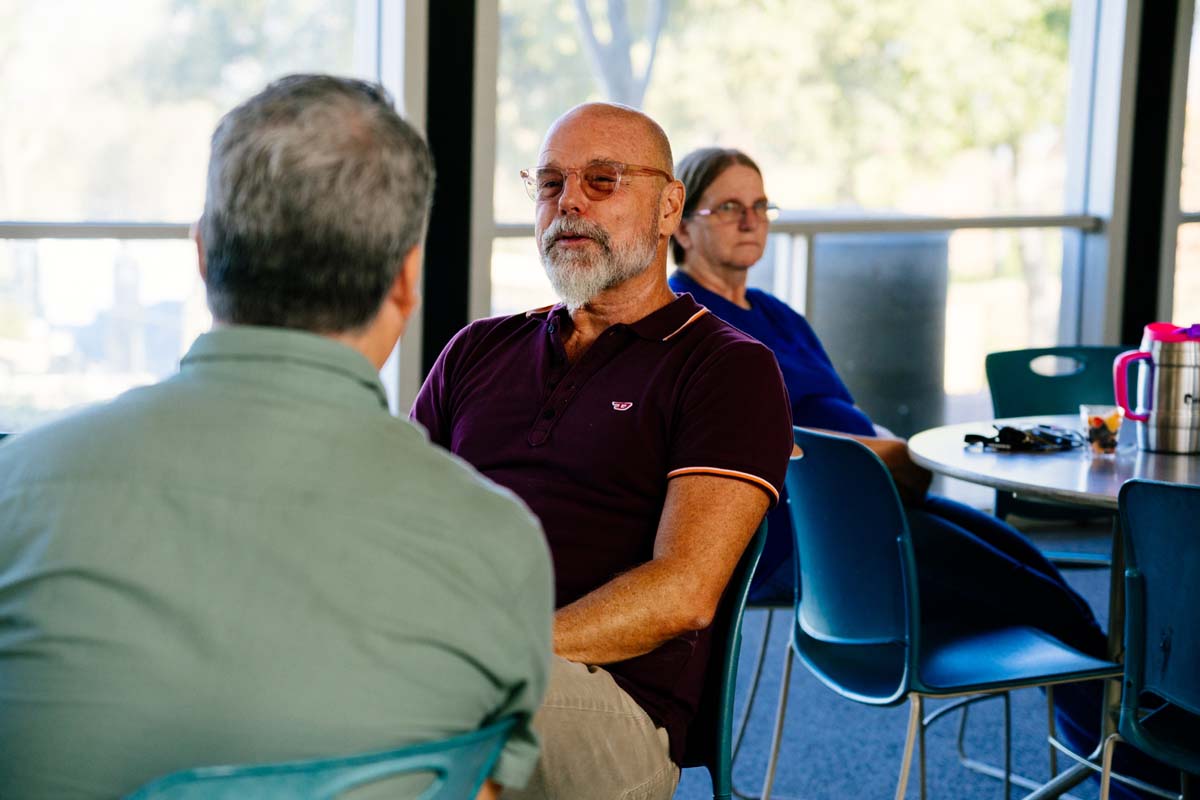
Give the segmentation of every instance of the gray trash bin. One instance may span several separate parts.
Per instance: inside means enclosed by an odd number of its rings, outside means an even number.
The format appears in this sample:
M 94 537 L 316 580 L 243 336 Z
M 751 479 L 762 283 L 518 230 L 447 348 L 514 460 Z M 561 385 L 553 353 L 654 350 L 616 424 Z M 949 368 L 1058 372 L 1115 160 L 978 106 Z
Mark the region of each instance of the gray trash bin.
M 948 265 L 948 234 L 944 232 L 908 233 L 826 234 L 815 236 L 810 265 L 814 269 L 808 317 L 856 401 L 875 422 L 904 437 L 943 423 L 943 386 Z

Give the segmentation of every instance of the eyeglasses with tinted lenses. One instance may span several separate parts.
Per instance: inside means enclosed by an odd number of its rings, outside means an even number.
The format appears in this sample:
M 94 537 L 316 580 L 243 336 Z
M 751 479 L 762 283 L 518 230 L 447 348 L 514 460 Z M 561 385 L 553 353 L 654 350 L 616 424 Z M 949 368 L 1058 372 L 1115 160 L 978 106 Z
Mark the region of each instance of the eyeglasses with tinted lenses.
M 530 199 L 537 201 L 550 201 L 559 197 L 563 191 L 568 177 L 573 174 L 577 175 L 585 195 L 592 201 L 601 201 L 611 196 L 627 178 L 639 176 L 658 176 L 670 181 L 674 178 L 665 171 L 651 167 L 613 162 L 593 162 L 582 168 L 533 167 L 520 171 Z
M 725 223 L 740 222 L 748 210 L 759 221 L 773 221 L 779 217 L 779 207 L 765 200 L 761 200 L 748 207 L 738 201 L 730 200 L 722 203 L 712 208 L 693 210 L 692 216 L 712 216 L 717 222 Z

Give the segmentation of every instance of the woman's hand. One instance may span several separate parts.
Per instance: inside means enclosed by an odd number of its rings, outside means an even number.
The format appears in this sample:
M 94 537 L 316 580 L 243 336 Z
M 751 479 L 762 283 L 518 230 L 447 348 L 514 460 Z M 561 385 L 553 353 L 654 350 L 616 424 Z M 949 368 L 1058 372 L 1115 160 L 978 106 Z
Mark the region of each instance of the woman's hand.
M 932 480 L 932 473 L 914 463 L 911 459 L 906 441 L 898 438 L 881 438 L 863 437 L 858 439 L 873 451 L 889 469 L 903 504 L 907 507 L 917 506 L 923 501 Z

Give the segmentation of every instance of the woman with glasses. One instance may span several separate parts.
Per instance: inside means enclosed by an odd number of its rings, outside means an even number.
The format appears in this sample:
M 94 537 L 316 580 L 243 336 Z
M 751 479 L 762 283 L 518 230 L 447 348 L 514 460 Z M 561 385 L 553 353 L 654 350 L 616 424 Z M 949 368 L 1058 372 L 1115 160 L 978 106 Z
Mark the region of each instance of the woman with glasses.
M 807 319 L 772 294 L 746 286 L 748 272 L 764 253 L 770 220 L 777 216 L 775 206 L 768 201 L 759 169 L 752 159 L 738 150 L 706 148 L 688 154 L 677 163 L 676 173 L 687 189 L 682 221 L 671 243 L 678 270 L 669 279 L 674 291 L 690 293 L 713 313 L 766 344 L 774 351 L 789 392 L 794 424 L 844 433 L 870 440 L 883 433 L 856 404 Z M 1023 535 L 994 517 L 954 501 L 916 491 L 905 497 L 924 576 L 940 563 L 948 573 L 931 586 L 928 607 L 937 608 L 933 598 L 959 593 L 964 564 L 977 563 L 980 569 L 995 567 L 994 573 L 1033 574 L 1040 590 L 1031 594 L 1031 613 L 1060 638 L 1103 652 L 1104 639 L 1086 603 L 1067 586 L 1058 572 Z M 790 602 L 792 577 L 790 523 L 779 509 L 770 520 L 769 553 L 759 571 L 751 598 Z M 971 592 L 982 586 L 984 598 L 1008 615 L 1017 601 L 1000 584 L 971 577 Z
M 676 174 L 686 189 L 682 219 L 671 243 L 678 270 L 671 278 L 671 289 L 690 294 L 712 312 L 774 350 L 791 400 L 793 425 L 847 433 L 863 439 L 876 439 L 881 432 L 857 405 L 807 320 L 778 297 L 746 286 L 746 277 L 766 249 L 769 224 L 777 212 L 768 199 L 757 164 L 741 151 L 709 148 L 692 152 L 677 163 Z M 980 586 L 979 576 L 959 577 L 966 564 L 975 563 L 982 569 L 997 559 L 996 570 L 1032 572 L 1041 587 L 1031 611 L 1045 621 L 1048 595 L 1062 619 L 1045 627 L 1069 642 L 1096 646 L 1103 653 L 1104 640 L 1090 610 L 1028 539 L 996 518 L 951 500 L 924 494 L 922 485 L 906 499 L 919 559 L 925 550 L 922 567 L 941 563 L 951 575 L 941 577 L 933 591 L 943 594 L 965 581 L 973 592 Z M 760 568 L 751 599 L 791 601 L 791 525 L 778 509 L 770 521 L 770 560 L 764 554 L 763 565 L 776 565 L 774 572 Z M 987 599 L 1008 614 L 1014 602 L 998 583 L 989 588 Z M 893 438 L 898 447 L 907 462 L 907 448 Z
M 748 271 L 764 254 L 770 221 L 777 217 L 776 207 L 768 201 L 759 167 L 743 151 L 706 147 L 686 155 L 676 164 L 676 175 L 687 187 L 682 221 L 671 243 L 678 271 L 669 278 L 673 291 L 690 293 L 712 312 L 773 349 L 789 391 L 794 425 L 843 432 L 867 441 L 882 432 L 856 404 L 807 320 L 774 295 L 747 286 Z M 922 611 L 927 623 L 964 617 L 1033 625 L 1096 657 L 1105 654 L 1105 637 L 1087 603 L 1066 582 L 1056 568 L 1020 532 L 992 516 L 949 499 L 919 492 L 905 499 L 921 583 Z M 752 603 L 791 604 L 793 592 L 792 535 L 785 504 L 780 502 L 769 516 L 769 538 L 751 592 Z M 1095 742 L 1099 695 L 1091 686 L 1075 692 L 1063 686 L 1056 693 L 1064 733 L 1086 753 Z

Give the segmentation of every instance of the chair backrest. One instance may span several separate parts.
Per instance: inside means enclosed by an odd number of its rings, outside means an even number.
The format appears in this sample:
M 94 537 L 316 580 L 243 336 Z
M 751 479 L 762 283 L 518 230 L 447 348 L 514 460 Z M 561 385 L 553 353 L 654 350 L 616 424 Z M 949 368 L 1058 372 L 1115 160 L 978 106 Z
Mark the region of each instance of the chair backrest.
M 990 353 L 985 357 L 985 369 L 992 400 L 994 415 L 998 417 L 1077 413 L 1080 403 L 1109 404 L 1114 403 L 1112 362 L 1120 353 L 1130 348 L 1119 346 L 1064 346 L 1058 347 L 1025 349 Z M 1045 355 L 1072 360 L 1076 366 L 1073 371 L 1056 375 L 1043 375 L 1033 370 L 1032 363 Z
M 801 591 L 797 606 L 797 621 L 807 634 L 822 641 L 862 644 L 901 642 L 907 640 L 907 609 L 910 604 L 908 566 L 902 556 L 909 545 L 906 518 L 888 470 L 868 448 L 854 440 L 796 428 L 794 438 L 802 453 L 791 460 L 786 478 L 798 561 Z
M 1147 690 L 1192 713 L 1200 716 L 1200 603 L 1196 599 L 1200 582 L 1200 540 L 1195 521 L 1200 518 L 1200 487 L 1176 485 L 1153 481 L 1135 480 L 1127 482 L 1118 493 L 1126 560 L 1126 588 L 1125 653 L 1126 681 L 1122 703 L 1136 709 L 1139 694 Z
M 711 649 L 698 711 L 688 729 L 683 767 L 706 766 L 712 779 L 714 798 L 724 800 L 732 795 L 732 771 L 731 758 L 734 699 L 741 642 L 742 619 L 750 584 L 767 536 L 767 523 L 765 518 L 745 550 L 727 585 L 713 623 Z
M 496 762 L 515 722 L 514 718 L 507 718 L 480 730 L 445 740 L 420 744 L 393 750 L 340 758 L 244 766 L 206 767 L 175 772 L 150 782 L 129 796 L 125 800 L 234 800 L 253 797 L 257 800 L 333 800 L 355 788 L 407 773 L 433 774 L 433 781 L 415 800 L 461 800 L 473 798 Z

